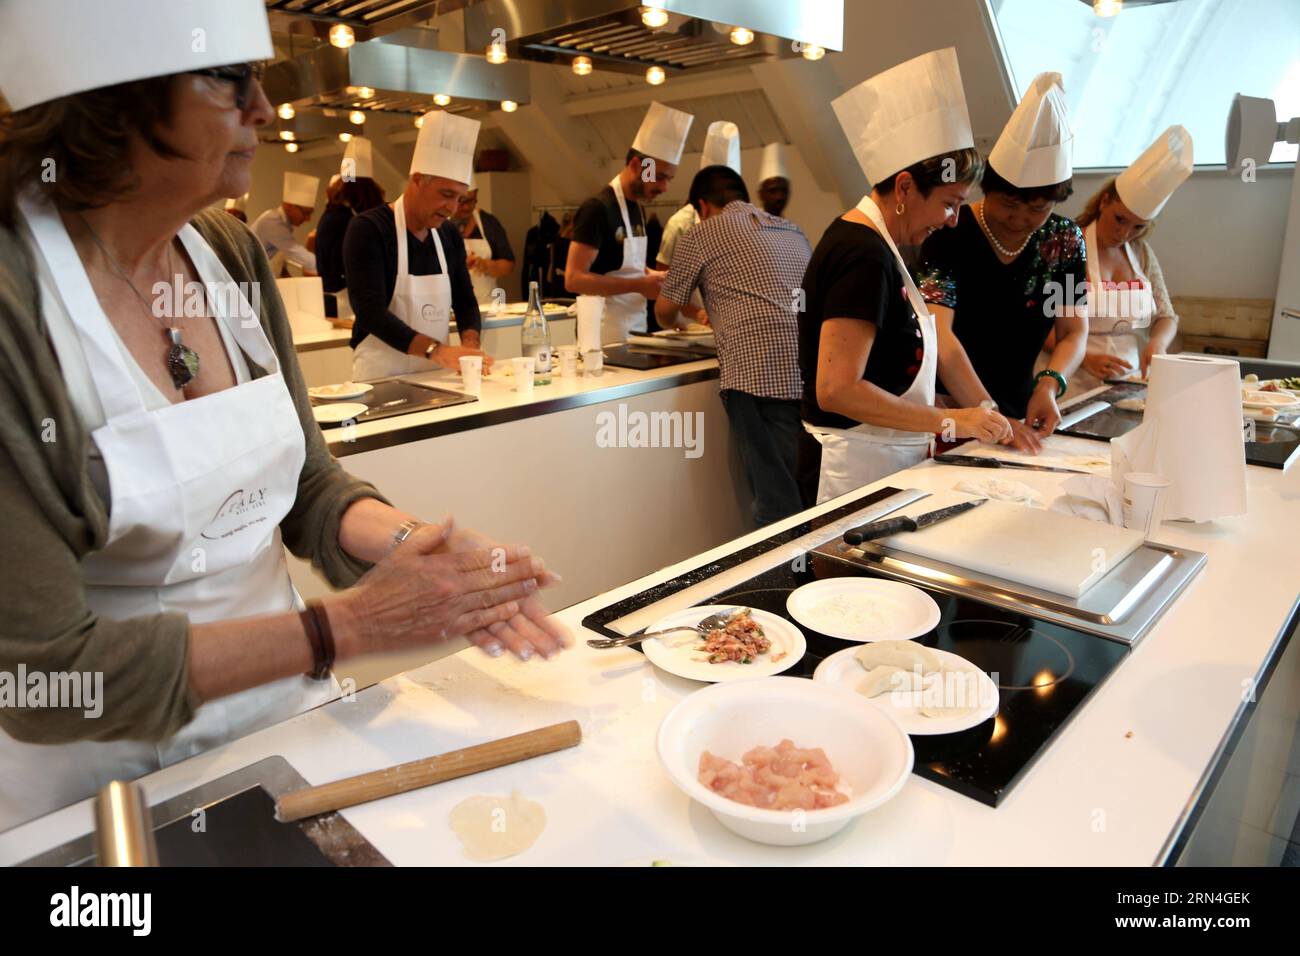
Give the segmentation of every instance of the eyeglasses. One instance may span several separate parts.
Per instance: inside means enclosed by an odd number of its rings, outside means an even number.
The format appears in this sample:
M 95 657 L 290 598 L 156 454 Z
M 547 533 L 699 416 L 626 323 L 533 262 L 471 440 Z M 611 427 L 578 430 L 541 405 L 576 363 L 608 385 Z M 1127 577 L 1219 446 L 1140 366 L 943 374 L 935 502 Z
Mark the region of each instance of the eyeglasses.
M 235 107 L 242 111 L 248 110 L 252 97 L 252 85 L 255 80 L 260 83 L 265 73 L 265 63 L 257 62 L 186 71 L 190 74 L 204 76 L 234 83 L 235 97 Z

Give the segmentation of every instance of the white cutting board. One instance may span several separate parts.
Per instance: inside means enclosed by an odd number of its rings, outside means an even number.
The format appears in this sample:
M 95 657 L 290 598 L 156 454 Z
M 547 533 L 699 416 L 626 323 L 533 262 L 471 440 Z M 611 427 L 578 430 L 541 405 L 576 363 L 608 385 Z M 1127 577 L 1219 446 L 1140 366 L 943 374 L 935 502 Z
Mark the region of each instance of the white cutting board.
M 981 506 L 917 532 L 903 533 L 878 540 L 884 546 L 1075 598 L 1079 596 L 1143 543 L 1141 532 L 1046 510 L 991 500 Z M 917 515 L 964 501 L 974 500 L 974 496 L 952 491 L 938 492 L 886 516 Z

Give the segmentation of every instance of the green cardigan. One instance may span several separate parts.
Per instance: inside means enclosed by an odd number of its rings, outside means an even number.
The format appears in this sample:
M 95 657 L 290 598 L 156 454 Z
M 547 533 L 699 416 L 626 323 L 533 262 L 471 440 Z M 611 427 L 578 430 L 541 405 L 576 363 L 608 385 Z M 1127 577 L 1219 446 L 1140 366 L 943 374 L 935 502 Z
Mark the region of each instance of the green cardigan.
M 95 720 L 84 717 L 82 709 L 19 708 L 0 697 L 0 730 L 21 741 L 52 744 L 81 740 L 164 740 L 190 721 L 200 703 L 189 689 L 189 621 L 182 613 L 162 613 L 120 621 L 99 616 L 87 608 L 79 563 L 82 557 L 104 545 L 108 529 L 108 506 L 96 492 L 87 473 L 89 434 L 74 409 L 42 317 L 32 251 L 16 230 L 0 224 L 0 561 L 0 683 L 17 680 L 20 664 L 28 672 L 102 672 L 103 714 Z M 371 485 L 348 476 L 331 455 L 312 416 L 283 304 L 262 245 L 243 223 L 221 211 L 210 208 L 192 220 L 236 282 L 260 283 L 261 322 L 278 358 L 301 421 L 307 451 L 294 506 L 280 525 L 284 544 L 295 555 L 311 561 L 336 588 L 350 585 L 369 567 L 343 552 L 337 540 L 341 515 L 356 500 L 367 497 L 384 500 Z M 249 361 L 253 377 L 267 373 Z

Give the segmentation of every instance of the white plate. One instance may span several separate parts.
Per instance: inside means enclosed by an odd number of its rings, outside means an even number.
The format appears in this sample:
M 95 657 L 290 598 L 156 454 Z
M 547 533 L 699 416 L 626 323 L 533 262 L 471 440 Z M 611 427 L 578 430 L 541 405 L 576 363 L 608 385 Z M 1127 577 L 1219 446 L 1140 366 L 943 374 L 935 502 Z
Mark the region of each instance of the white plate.
M 929 632 L 938 624 L 941 615 L 937 603 L 922 590 L 904 583 L 870 578 L 843 577 L 821 580 L 805 585 L 791 592 L 786 603 L 787 611 L 799 624 L 831 637 L 858 642 L 913 639 Z M 864 597 L 872 599 L 885 621 L 884 627 L 872 632 L 856 631 L 846 627 L 837 627 L 818 620 L 816 609 L 825 602 L 839 598 Z
M 326 405 L 319 405 L 312 408 L 313 416 L 318 423 L 340 423 L 354 418 L 370 410 L 366 404 L 352 402 L 342 402 Z
M 777 615 L 758 609 L 752 609 L 753 619 L 761 626 L 772 645 L 771 650 L 750 664 L 727 662 L 712 664 L 695 658 L 702 656 L 700 637 L 686 631 L 647 640 L 640 644 L 646 658 L 664 671 L 689 679 L 714 683 L 775 675 L 787 670 L 803 658 L 807 648 L 805 637 L 797 627 Z M 655 631 L 686 624 L 694 625 L 717 612 L 737 609 L 731 605 L 713 605 L 684 608 L 656 622 L 646 631 Z M 774 662 L 771 657 L 783 652 L 785 656 Z
M 347 382 L 336 384 L 312 387 L 307 390 L 310 397 L 319 400 L 343 400 L 357 398 L 373 390 L 373 385 L 362 382 Z
M 1242 397 L 1243 405 L 1247 407 L 1287 408 L 1300 405 L 1300 399 L 1288 392 L 1270 392 L 1247 390 L 1243 390 Z
M 976 712 L 952 718 L 927 717 L 920 713 L 920 709 L 905 702 L 912 695 L 904 693 L 898 695 L 905 703 L 897 702 L 893 691 L 887 691 L 875 697 L 865 699 L 892 715 L 909 735 L 935 735 L 955 733 L 975 727 L 996 714 L 999 707 L 999 694 L 997 686 L 989 676 L 960 655 L 935 648 L 928 649 L 939 658 L 944 672 L 971 673 L 977 675 L 978 687 L 974 692 L 982 705 Z M 847 648 L 824 659 L 814 672 L 814 680 L 840 686 L 855 692 L 869 673 L 854 657 L 860 648 Z

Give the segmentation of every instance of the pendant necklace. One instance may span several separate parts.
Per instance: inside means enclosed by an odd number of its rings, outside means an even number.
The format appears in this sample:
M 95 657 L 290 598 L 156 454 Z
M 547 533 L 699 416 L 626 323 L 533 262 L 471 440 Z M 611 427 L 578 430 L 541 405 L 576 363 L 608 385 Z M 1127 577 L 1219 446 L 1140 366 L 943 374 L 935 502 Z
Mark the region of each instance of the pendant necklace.
M 1024 251 L 1033 235 L 1033 231 L 1028 235 L 1018 249 L 1012 251 L 1003 246 L 994 235 L 985 219 L 983 209 L 983 202 L 980 202 L 977 212 L 979 221 L 987 237 L 998 253 L 1003 256 L 1015 259 Z
M 96 245 L 122 280 L 126 283 L 147 312 L 161 323 L 166 337 L 169 343 L 164 360 L 175 387 L 180 390 L 193 381 L 199 372 L 200 362 L 198 353 L 183 343 L 181 329 L 169 324 L 154 312 L 145 298 L 136 288 L 114 256 L 109 252 L 85 218 L 78 213 L 78 217 Z M 172 264 L 172 246 L 168 241 L 168 263 Z

